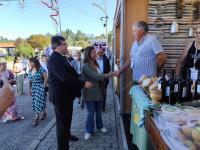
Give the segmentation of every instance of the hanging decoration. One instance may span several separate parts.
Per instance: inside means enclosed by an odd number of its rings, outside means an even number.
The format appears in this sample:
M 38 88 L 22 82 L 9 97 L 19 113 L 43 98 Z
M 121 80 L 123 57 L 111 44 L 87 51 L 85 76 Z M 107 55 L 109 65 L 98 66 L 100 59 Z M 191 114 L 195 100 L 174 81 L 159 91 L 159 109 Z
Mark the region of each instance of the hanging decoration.
M 55 26 L 55 28 L 57 32 L 58 33 L 59 33 L 58 29 L 60 24 L 59 17 L 59 9 L 58 0 L 50 0 L 50 3 L 47 2 L 43 0 L 41 2 L 45 5 L 50 9 L 52 10 L 52 12 L 50 16 L 50 17 L 52 20 Z

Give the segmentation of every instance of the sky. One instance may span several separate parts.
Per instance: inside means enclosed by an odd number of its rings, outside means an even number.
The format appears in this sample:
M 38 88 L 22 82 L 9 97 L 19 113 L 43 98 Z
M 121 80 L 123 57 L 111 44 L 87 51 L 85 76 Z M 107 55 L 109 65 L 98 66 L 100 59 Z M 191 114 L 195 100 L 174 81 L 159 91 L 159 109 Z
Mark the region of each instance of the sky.
M 5 2 L 6 0 L 0 0 L 0 4 L 4 4 L 0 6 L 0 36 L 6 38 L 15 40 L 17 37 L 26 38 L 33 34 L 44 34 L 49 33 L 56 34 L 56 29 L 54 24 L 51 18 L 50 19 L 51 10 L 43 4 L 42 5 L 41 0 L 25 0 L 24 6 L 19 5 L 19 0 L 12 0 L 9 2 Z M 113 20 L 116 6 L 116 0 L 63 0 L 59 0 L 60 9 L 60 13 L 61 27 L 63 32 L 67 29 L 71 29 L 74 33 L 75 31 L 80 30 L 84 33 L 91 35 L 99 35 L 105 32 L 105 27 L 103 27 L 103 23 L 99 18 L 105 16 L 102 10 L 91 4 L 95 3 L 105 9 L 105 1 L 107 5 L 107 13 L 109 17 L 108 22 L 108 31 L 112 31 L 113 24 Z M 48 2 L 51 0 L 43 0 Z

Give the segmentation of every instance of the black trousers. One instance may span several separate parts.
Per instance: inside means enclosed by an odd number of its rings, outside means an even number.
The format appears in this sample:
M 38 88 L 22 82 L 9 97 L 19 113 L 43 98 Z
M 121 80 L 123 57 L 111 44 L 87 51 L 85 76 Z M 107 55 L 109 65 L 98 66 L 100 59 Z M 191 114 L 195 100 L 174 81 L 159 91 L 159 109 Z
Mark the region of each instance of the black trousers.
M 54 107 L 56 118 L 56 126 L 57 142 L 57 150 L 69 150 L 69 142 L 70 130 L 72 118 L 73 108 L 73 100 L 71 100 L 65 105 L 54 105 Z

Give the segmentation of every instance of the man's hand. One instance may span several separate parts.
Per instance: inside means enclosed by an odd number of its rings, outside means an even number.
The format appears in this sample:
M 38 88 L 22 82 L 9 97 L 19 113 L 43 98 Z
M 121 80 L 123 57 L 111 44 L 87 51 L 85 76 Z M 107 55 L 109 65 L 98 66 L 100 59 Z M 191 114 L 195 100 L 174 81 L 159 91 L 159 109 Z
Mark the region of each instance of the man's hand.
M 121 73 L 120 70 L 118 70 L 112 73 L 115 77 L 116 76 L 119 77 Z
M 84 87 L 85 88 L 89 89 L 93 87 L 93 84 L 91 82 L 87 81 L 86 80 Z

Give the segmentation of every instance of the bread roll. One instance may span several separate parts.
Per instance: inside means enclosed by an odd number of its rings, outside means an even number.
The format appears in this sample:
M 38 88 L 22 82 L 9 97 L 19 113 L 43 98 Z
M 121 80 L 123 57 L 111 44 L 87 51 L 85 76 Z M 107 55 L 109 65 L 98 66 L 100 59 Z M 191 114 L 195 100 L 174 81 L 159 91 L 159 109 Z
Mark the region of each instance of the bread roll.
M 182 133 L 186 136 L 191 137 L 192 135 L 192 128 L 186 127 L 188 126 L 183 126 L 182 129 Z
M 153 90 L 157 90 L 158 88 L 159 87 L 155 84 L 153 84 L 149 86 L 149 91 Z
M 146 79 L 147 79 L 149 78 L 145 75 L 142 75 L 139 80 L 140 84 L 141 83 Z
M 195 145 L 200 149 L 200 141 L 194 140 Z
M 155 83 L 156 82 L 158 78 L 155 76 L 153 77 L 151 77 L 152 82 Z
M 183 144 L 191 150 L 197 150 L 197 149 L 194 143 L 189 140 L 185 140 L 184 139 Z
M 143 79 L 142 86 L 142 87 L 146 88 L 150 86 L 152 84 L 152 80 L 150 79 L 145 79 L 144 81 Z
M 181 132 L 179 130 L 175 136 L 175 139 L 179 141 L 183 141 L 186 140 L 186 136 Z
M 162 91 L 157 89 L 155 90 L 151 90 L 150 93 L 150 97 L 154 103 L 157 103 L 155 104 L 159 103 L 162 97 Z
M 192 136 L 193 140 L 200 141 L 200 126 L 195 126 L 192 130 Z

